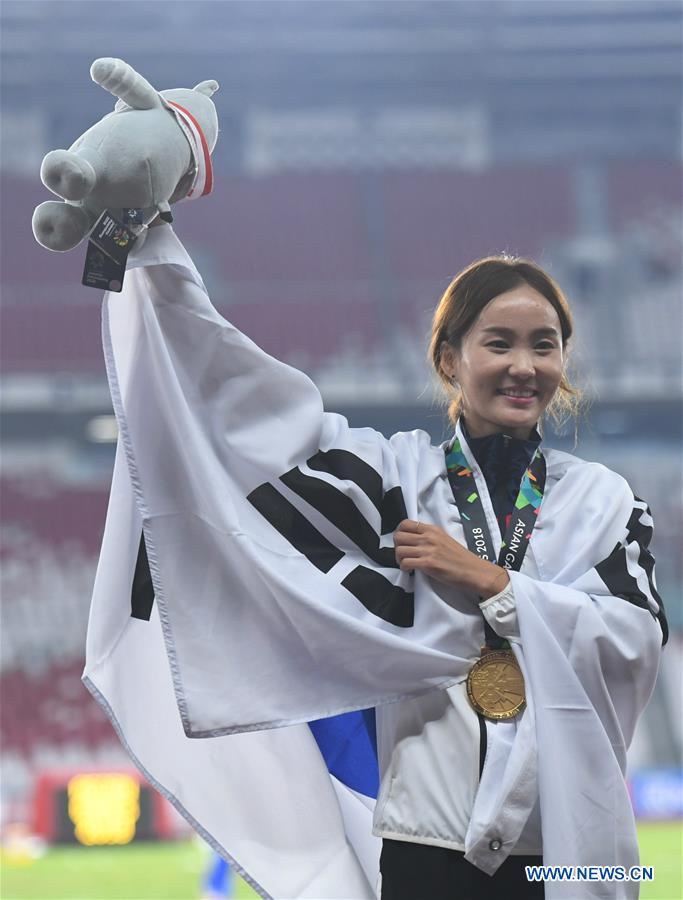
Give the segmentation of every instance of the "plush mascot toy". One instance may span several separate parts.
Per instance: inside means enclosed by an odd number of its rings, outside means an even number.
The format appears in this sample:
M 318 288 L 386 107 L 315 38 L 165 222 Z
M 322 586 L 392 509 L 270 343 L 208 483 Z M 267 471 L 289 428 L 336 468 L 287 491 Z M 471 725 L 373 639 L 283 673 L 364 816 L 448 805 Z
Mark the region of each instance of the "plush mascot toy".
M 133 241 L 156 215 L 171 222 L 170 204 L 183 199 L 201 196 L 211 191 L 213 182 L 211 156 L 218 136 L 218 118 L 211 96 L 219 89 L 216 81 L 204 81 L 192 89 L 175 89 L 158 92 L 128 64 L 119 59 L 103 58 L 95 61 L 91 68 L 91 79 L 118 98 L 114 110 L 81 135 L 69 150 L 54 150 L 46 155 L 41 166 L 41 179 L 46 186 L 65 201 L 46 201 L 35 209 L 32 224 L 35 237 L 40 244 L 53 251 L 69 251 L 90 234 L 92 242 L 103 215 L 108 214 L 114 225 L 108 220 L 102 228 L 110 238 L 117 226 L 125 225 Z

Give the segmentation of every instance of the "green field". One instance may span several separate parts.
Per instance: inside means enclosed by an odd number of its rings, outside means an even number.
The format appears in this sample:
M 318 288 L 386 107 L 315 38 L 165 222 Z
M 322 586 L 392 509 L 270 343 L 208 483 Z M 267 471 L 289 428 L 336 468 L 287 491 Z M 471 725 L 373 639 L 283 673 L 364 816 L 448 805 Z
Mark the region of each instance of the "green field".
M 5 900 L 118 900 L 199 900 L 202 875 L 209 861 L 209 851 L 197 841 L 184 841 L 179 843 L 149 844 L 136 844 L 124 847 L 91 848 L 59 847 L 51 849 L 42 857 L 31 863 L 12 862 L 4 857 L 0 874 L 0 899 Z M 258 896 L 240 879 L 235 879 L 234 897 L 240 900 Z
M 640 897 L 644 900 L 683 900 L 683 827 L 680 823 L 639 825 L 639 834 L 641 865 L 654 867 L 654 882 L 643 883 Z
M 201 875 L 208 858 L 206 849 L 196 841 L 174 844 L 142 844 L 121 848 L 54 848 L 32 863 L 4 857 L 0 877 L 0 897 L 4 900 L 125 900 L 199 900 Z M 641 863 L 655 868 L 655 882 L 642 884 L 641 900 L 683 900 L 683 890 L 681 878 L 683 832 L 680 824 L 640 825 Z M 241 880 L 237 880 L 234 896 L 240 900 L 257 896 Z

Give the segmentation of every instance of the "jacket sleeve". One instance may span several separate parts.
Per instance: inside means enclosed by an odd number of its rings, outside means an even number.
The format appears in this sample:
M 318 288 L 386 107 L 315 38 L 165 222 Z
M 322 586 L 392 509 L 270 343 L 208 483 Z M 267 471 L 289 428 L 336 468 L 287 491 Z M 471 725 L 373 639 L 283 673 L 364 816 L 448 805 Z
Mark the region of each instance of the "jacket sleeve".
M 668 628 L 663 602 L 656 587 L 655 562 L 650 549 L 653 532 L 653 520 L 646 502 L 634 495 L 624 480 L 619 478 L 623 494 L 622 511 L 631 510 L 627 521 L 608 523 L 610 530 L 621 535 L 608 555 L 566 585 L 549 582 L 547 588 L 552 590 L 552 600 L 549 604 L 562 646 L 571 654 L 572 645 L 570 636 L 592 616 L 611 621 L 615 616 L 642 625 L 642 636 L 658 636 L 660 643 L 665 644 L 668 638 Z M 523 592 L 536 591 L 536 601 L 542 603 L 543 583 L 520 572 L 509 571 L 510 583 L 499 593 L 480 604 L 481 610 L 497 634 L 512 641 L 521 640 L 516 597 Z M 649 617 L 638 611 L 648 611 Z
M 633 815 L 624 779 L 627 751 L 639 718 L 650 697 L 656 681 L 662 641 L 668 635 L 663 607 L 656 586 L 651 550 L 652 520 L 647 504 L 635 496 L 624 479 L 603 467 L 594 467 L 599 477 L 586 479 L 575 498 L 568 489 L 556 519 L 560 522 L 562 510 L 570 517 L 554 537 L 559 573 L 543 581 L 545 559 L 539 562 L 539 580 L 521 572 L 509 571 L 511 587 L 485 605 L 484 613 L 498 632 L 508 637 L 523 669 L 528 703 L 535 718 L 544 861 L 549 864 L 637 864 L 637 846 Z
M 611 472 L 611 478 L 621 491 L 614 518 L 603 525 L 616 538 L 610 553 L 565 585 L 534 579 L 521 572 L 509 571 L 510 583 L 502 592 L 481 604 L 482 611 L 496 632 L 514 642 L 523 642 L 519 611 L 520 597 L 542 617 L 552 637 L 575 670 L 585 689 L 605 716 L 613 718 L 615 700 L 621 695 L 631 697 L 636 703 L 624 705 L 632 710 L 618 729 L 626 746 L 630 743 L 637 718 L 649 697 L 657 669 L 660 645 L 668 639 L 668 629 L 663 603 L 656 586 L 654 559 L 650 550 L 653 531 L 652 515 L 646 503 L 634 495 L 625 480 Z M 535 651 L 531 645 L 524 649 L 526 657 Z

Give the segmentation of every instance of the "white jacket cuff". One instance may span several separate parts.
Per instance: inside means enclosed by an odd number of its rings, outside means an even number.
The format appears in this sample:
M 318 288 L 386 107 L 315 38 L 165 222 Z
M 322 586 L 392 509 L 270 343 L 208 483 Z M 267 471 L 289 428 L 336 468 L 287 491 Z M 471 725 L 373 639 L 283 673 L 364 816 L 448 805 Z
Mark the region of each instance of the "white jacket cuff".
M 517 618 L 517 612 L 512 581 L 510 581 L 502 591 L 479 604 L 481 610 L 489 624 L 500 637 L 519 640 L 519 630 Z

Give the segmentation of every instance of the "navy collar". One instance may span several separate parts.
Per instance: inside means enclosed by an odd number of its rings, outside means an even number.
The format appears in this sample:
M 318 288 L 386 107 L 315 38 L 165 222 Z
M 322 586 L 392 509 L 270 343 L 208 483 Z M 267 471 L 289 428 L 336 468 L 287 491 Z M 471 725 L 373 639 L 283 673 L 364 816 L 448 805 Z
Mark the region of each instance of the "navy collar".
M 464 416 L 461 415 L 459 420 L 465 439 L 485 477 L 494 469 L 504 468 L 520 474 L 525 470 L 542 439 L 535 426 L 529 439 L 522 439 L 500 432 L 482 437 L 474 437 L 469 434 Z

